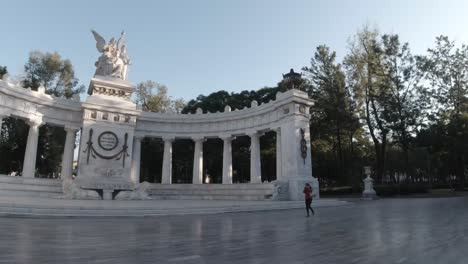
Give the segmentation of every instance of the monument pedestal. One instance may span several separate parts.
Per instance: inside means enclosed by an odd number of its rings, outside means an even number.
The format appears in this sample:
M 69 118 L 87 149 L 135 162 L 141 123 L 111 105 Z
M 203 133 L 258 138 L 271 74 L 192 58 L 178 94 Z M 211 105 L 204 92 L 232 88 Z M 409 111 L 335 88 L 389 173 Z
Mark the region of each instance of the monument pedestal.
M 136 187 L 131 178 L 131 169 L 133 142 L 137 114 L 136 106 L 130 99 L 135 87 L 127 81 L 111 77 L 95 76 L 91 81 L 89 91 L 90 95 L 83 105 L 84 110 L 79 161 L 79 171 L 76 180 L 76 186 L 84 190 L 95 191 L 102 193 L 102 200 L 112 200 L 114 191 L 134 191 Z
M 378 197 L 373 187 L 373 179 L 370 177 L 368 175 L 366 179 L 364 179 L 364 185 L 365 187 L 362 195 L 362 199 L 367 200 L 373 200 L 378 199 Z

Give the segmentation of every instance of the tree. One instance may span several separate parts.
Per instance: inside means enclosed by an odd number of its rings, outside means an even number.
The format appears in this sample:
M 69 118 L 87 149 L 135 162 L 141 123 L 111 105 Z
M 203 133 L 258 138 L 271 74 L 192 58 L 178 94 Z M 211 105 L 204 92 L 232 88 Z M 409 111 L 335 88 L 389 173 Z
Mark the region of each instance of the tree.
M 330 146 L 334 150 L 337 164 L 334 166 L 337 170 L 338 176 L 342 177 L 345 176 L 344 151 L 345 140 L 349 138 L 348 145 L 352 144 L 352 139 L 357 130 L 360 126 L 355 110 L 353 99 L 345 81 L 345 75 L 341 68 L 341 65 L 335 62 L 336 56 L 335 52 L 331 52 L 328 46 L 322 45 L 317 47 L 314 57 L 311 60 L 311 66 L 303 68 L 309 80 L 310 86 L 309 93 L 311 98 L 315 100 L 315 104 L 311 112 L 312 114 L 310 122 L 311 132 L 314 140 L 326 140 L 330 141 Z
M 67 59 L 63 60 L 57 52 L 51 53 L 48 52 L 44 53 L 40 51 L 34 51 L 29 54 L 28 62 L 24 66 L 26 76 L 22 83 L 25 88 L 30 88 L 33 90 L 37 90 L 42 85 L 44 87 L 47 94 L 51 94 L 57 97 L 71 98 L 73 95 L 82 93 L 84 90 L 84 85 L 77 87 L 79 79 L 75 78 L 74 71 L 71 61 Z
M 3 79 L 3 76 L 7 74 L 8 73 L 7 68 L 6 66 L 0 66 L 0 79 Z
M 404 160 L 406 175 L 411 176 L 412 174 L 409 170 L 409 156 L 410 140 L 412 136 L 416 134 L 418 127 L 422 127 L 426 118 L 425 111 L 428 106 L 428 95 L 423 85 L 419 85 L 421 75 L 417 68 L 415 57 L 411 54 L 408 43 L 400 44 L 398 35 L 385 35 L 382 37 L 383 49 L 382 63 L 383 69 L 383 81 L 380 85 L 385 85 L 388 93 L 385 93 L 382 103 L 387 111 L 384 111 L 382 117 L 389 125 L 394 142 L 398 143 L 401 147 L 404 153 L 405 160 Z
M 451 143 L 451 148 L 456 160 L 456 175 L 461 189 L 464 188 L 465 178 L 465 163 L 466 135 L 466 113 L 468 113 L 468 46 L 464 45 L 460 47 L 456 48 L 455 43 L 445 36 L 440 36 L 436 38 L 436 45 L 433 49 L 428 49 L 428 56 L 418 56 L 419 66 L 425 74 L 425 76 L 432 86 L 431 92 L 437 104 L 437 108 L 438 118 L 445 120 L 449 123 L 450 130 L 449 135 Z
M 45 53 L 38 51 L 32 51 L 24 67 L 26 76 L 23 82 L 23 87 L 29 87 L 34 90 L 38 90 L 41 85 L 44 86 L 46 93 L 57 97 L 70 98 L 84 91 L 84 86 L 78 86 L 78 79 L 74 77 L 74 72 L 72 64 L 69 60 L 63 60 L 58 53 Z M 53 126 L 46 124 L 40 128 L 38 143 L 38 153 L 36 163 L 38 172 L 40 177 L 49 177 L 59 172 L 63 152 L 63 148 L 65 137 L 65 133 L 62 128 Z M 2 144 L 0 149 L 0 155 L 8 155 L 8 161 L 14 160 L 9 164 L 2 164 L 4 172 L 21 171 L 27 139 L 28 127 L 23 121 L 8 117 L 5 121 L 4 131 L 2 131 Z M 1 68 L 6 70 L 6 66 Z
M 206 112 L 223 112 L 225 107 L 225 106 L 229 105 L 232 109 L 242 109 L 245 107 L 250 107 L 252 101 L 254 100 L 258 102 L 259 104 L 266 103 L 275 99 L 276 93 L 280 90 L 276 87 L 265 87 L 255 91 L 242 91 L 239 93 L 229 93 L 223 90 L 216 92 L 212 93 L 208 96 L 200 95 L 195 99 L 188 102 L 182 113 L 194 113 L 197 108 L 201 108 Z
M 265 87 L 256 91 L 242 91 L 239 93 L 229 93 L 225 91 L 220 91 L 212 93 L 208 96 L 200 95 L 195 99 L 188 102 L 182 113 L 194 113 L 198 107 L 207 112 L 215 113 L 224 111 L 225 106 L 229 105 L 233 109 L 241 109 L 251 106 L 251 102 L 254 100 L 261 104 L 274 100 L 279 88 L 275 87 Z M 232 142 L 233 150 L 233 166 L 235 173 L 232 179 L 236 182 L 245 182 L 250 180 L 250 161 L 249 157 L 250 149 L 250 138 L 247 136 L 239 136 Z M 209 174 L 213 182 L 221 182 L 222 177 L 221 173 L 222 169 L 222 156 L 221 156 L 223 144 L 221 140 L 217 139 L 209 139 L 204 146 L 204 171 Z M 274 176 L 266 173 L 271 173 L 271 168 L 276 168 L 276 159 L 271 156 L 276 150 L 276 138 L 273 133 L 268 133 L 260 139 L 262 146 L 261 152 L 262 164 L 262 179 L 267 180 L 272 180 Z
M 350 53 L 345 58 L 345 63 L 348 73 L 348 80 L 358 101 L 357 106 L 362 109 L 361 117 L 365 120 L 368 130 L 373 142 L 376 156 L 376 179 L 381 182 L 385 169 L 385 156 L 389 133 L 391 128 L 384 118 L 389 110 L 384 102 L 388 96 L 389 91 L 388 86 L 384 83 L 382 60 L 383 53 L 382 44 L 378 39 L 379 35 L 376 30 L 371 30 L 367 27 L 365 27 L 357 33 L 354 39 L 350 44 Z
M 168 90 L 166 86 L 149 80 L 148 81 L 139 83 L 136 89 L 136 103 L 143 107 L 143 111 L 154 112 L 163 112 L 172 111 L 177 113 L 181 112 L 185 105 L 185 103 L 182 99 L 178 99 L 174 100 L 168 96 Z
M 20 173 L 22 171 L 28 133 L 29 127 L 24 121 L 11 117 L 4 119 L 1 127 L 0 140 L 0 174 L 8 174 L 12 172 Z

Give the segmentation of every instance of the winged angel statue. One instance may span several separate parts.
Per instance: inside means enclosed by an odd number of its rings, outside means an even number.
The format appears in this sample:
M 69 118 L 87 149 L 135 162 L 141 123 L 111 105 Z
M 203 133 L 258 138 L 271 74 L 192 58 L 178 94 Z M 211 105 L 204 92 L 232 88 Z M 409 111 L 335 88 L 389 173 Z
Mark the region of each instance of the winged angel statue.
M 126 80 L 128 73 L 128 67 L 130 64 L 130 60 L 127 54 L 127 50 L 126 45 L 122 44 L 125 34 L 123 30 L 117 42 L 113 37 L 107 44 L 104 38 L 95 31 L 91 30 L 92 33 L 96 41 L 96 47 L 98 51 L 103 54 L 97 59 L 99 60 L 95 63 L 96 69 L 95 75 L 109 76 Z

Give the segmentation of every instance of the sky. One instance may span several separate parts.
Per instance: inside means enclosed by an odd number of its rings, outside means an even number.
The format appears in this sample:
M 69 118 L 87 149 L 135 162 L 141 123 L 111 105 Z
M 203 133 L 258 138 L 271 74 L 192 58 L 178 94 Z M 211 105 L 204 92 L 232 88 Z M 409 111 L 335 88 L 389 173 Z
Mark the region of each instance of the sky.
M 366 24 L 377 27 L 381 33 L 398 34 L 403 42 L 409 42 L 413 53 L 422 54 L 433 45 L 436 36 L 443 34 L 460 43 L 468 43 L 468 1 L 459 0 L 399 0 L 387 1 L 365 0 L 287 0 L 192 0 L 170 0 L 80 1 L 17 0 L 3 2 L 0 11 L 0 65 L 7 66 L 11 76 L 21 76 L 30 51 L 37 50 L 52 52 L 56 51 L 63 57 L 71 60 L 80 83 L 87 86 L 95 70 L 94 64 L 99 55 L 90 29 L 94 29 L 107 40 L 119 36 L 123 29 L 126 33 L 129 55 L 132 61 L 129 71 L 129 81 L 135 84 L 147 80 L 152 80 L 167 86 L 171 97 L 188 100 L 220 90 L 236 92 L 276 85 L 291 67 L 298 71 L 304 66 L 308 66 L 317 46 L 324 43 L 337 53 L 339 61 L 346 55 L 350 37 Z

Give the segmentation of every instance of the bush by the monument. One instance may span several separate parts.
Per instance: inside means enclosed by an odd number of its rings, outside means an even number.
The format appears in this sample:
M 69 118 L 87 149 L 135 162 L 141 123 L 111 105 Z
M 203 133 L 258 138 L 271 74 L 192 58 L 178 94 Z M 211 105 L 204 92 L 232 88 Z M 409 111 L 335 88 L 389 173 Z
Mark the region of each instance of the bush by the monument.
M 413 183 L 409 184 L 392 184 L 378 185 L 374 185 L 374 189 L 378 196 L 387 197 L 401 195 L 407 195 L 428 193 L 430 189 L 430 186 L 426 184 L 420 184 Z M 323 188 L 319 191 L 321 196 L 330 196 L 353 195 L 361 195 L 363 190 L 362 186 L 357 189 L 350 186 L 342 186 L 338 187 L 333 187 Z
M 352 186 L 342 186 L 340 187 L 334 187 L 324 188 L 320 190 L 320 195 L 323 196 L 327 196 L 346 195 L 350 195 L 354 193 L 359 193 L 357 192 L 353 192 L 353 190 Z
M 428 193 L 429 191 L 429 186 L 425 184 L 391 184 L 387 185 L 378 185 L 374 186 L 374 188 L 378 196 L 387 196 L 406 195 L 417 194 Z

